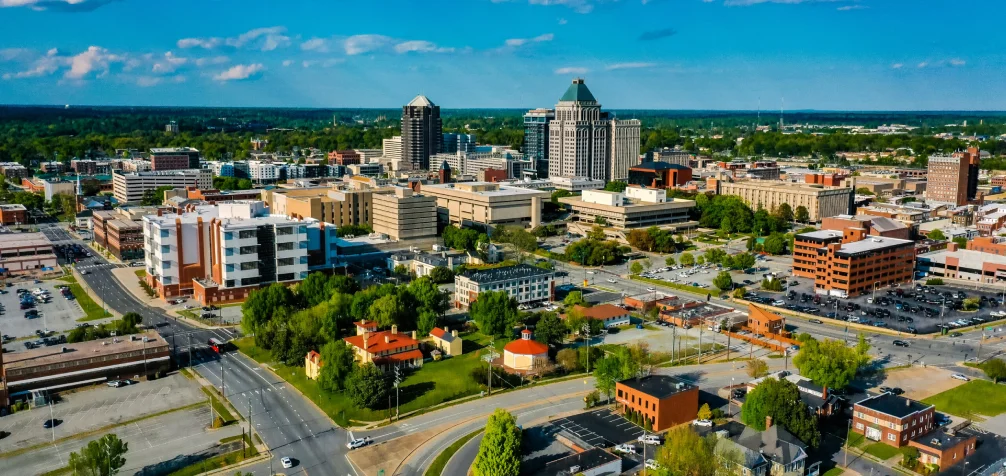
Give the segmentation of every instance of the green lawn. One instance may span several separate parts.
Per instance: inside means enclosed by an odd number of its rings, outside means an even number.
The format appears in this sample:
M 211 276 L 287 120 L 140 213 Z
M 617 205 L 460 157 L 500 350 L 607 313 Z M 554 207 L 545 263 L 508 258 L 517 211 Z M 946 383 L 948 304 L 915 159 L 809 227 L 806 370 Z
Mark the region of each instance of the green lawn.
M 837 467 L 833 467 L 824 473 L 823 476 L 838 476 L 845 472 L 842 468 Z
M 848 433 L 847 445 L 851 447 L 858 447 L 863 444 L 866 440 L 864 435 L 858 433 L 852 432 Z
M 214 388 L 213 390 L 203 387 L 202 390 L 210 399 L 213 410 L 217 416 L 219 416 L 223 421 L 225 426 L 236 422 L 236 419 L 219 399 L 219 394 Z
M 693 286 L 675 283 L 671 283 L 655 279 L 651 279 L 638 276 L 630 276 L 630 279 L 644 282 L 664 287 L 701 295 L 703 297 L 708 294 L 715 294 L 719 295 L 719 291 L 712 288 L 706 289 Z
M 84 317 L 77 319 L 78 322 L 83 322 L 113 317 L 99 305 L 86 293 L 81 285 L 77 281 L 75 277 L 71 275 L 67 275 L 58 279 L 68 283 L 70 289 L 75 299 L 79 304 L 85 313 Z
M 134 273 L 138 278 L 142 280 L 146 277 L 146 271 L 142 269 L 139 269 L 134 271 Z
M 1006 386 L 998 385 L 986 380 L 973 380 L 955 388 L 932 396 L 922 402 L 935 405 L 937 410 L 958 416 L 970 418 L 975 414 L 991 417 L 1006 412 Z
M 868 445 L 864 448 L 865 452 L 881 460 L 886 460 L 901 454 L 902 453 L 898 449 L 884 443 L 876 442 Z
M 468 376 L 479 366 L 481 356 L 490 339 L 478 333 L 463 335 L 464 354 L 437 362 L 426 362 L 421 369 L 410 372 L 402 383 L 399 398 L 400 403 L 399 412 L 403 414 L 459 398 L 478 394 L 483 389 Z M 340 425 L 348 425 L 353 421 L 377 421 L 389 418 L 388 409 L 382 408 L 374 410 L 357 408 L 346 394 L 340 392 L 334 393 L 322 390 L 317 382 L 306 378 L 303 367 L 285 365 L 273 362 L 270 353 L 254 345 L 254 339 L 247 337 L 232 341 L 239 350 L 258 362 L 268 364 L 278 375 L 303 393 Z M 497 339 L 495 343 L 497 352 L 501 352 L 508 339 Z
M 469 441 L 483 430 L 477 430 L 457 440 L 440 453 L 432 463 L 424 474 L 424 476 L 441 476 L 446 465 L 454 454 Z

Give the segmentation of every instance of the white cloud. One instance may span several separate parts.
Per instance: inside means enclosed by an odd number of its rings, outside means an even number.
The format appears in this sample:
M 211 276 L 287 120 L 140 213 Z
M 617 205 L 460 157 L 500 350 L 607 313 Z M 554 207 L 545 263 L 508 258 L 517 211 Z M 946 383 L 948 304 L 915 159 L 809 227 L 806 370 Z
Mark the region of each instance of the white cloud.
M 454 51 L 454 48 L 440 47 L 431 42 L 423 40 L 412 40 L 399 43 L 394 46 L 395 52 L 401 54 L 411 52 L 417 52 L 424 53 L 428 52 L 439 53 L 449 53 Z
M 66 64 L 66 57 L 59 55 L 58 50 L 54 48 L 49 50 L 46 55 L 35 60 L 31 68 L 27 70 L 15 73 L 6 73 L 1 77 L 6 80 L 37 77 L 50 75 L 56 72 L 58 69 Z
M 564 18 L 560 18 L 558 21 L 558 24 L 561 25 L 565 25 L 569 22 Z
M 902 63 L 894 63 L 896 64 L 892 64 L 891 68 L 894 69 L 900 69 L 904 67 L 904 64 Z
M 793 4 L 816 3 L 844 2 L 848 0 L 724 0 L 724 5 L 731 6 L 747 6 L 770 3 L 781 4 Z
M 304 68 L 310 68 L 315 67 L 328 68 L 344 62 L 345 60 L 342 58 L 331 58 L 324 60 L 306 60 L 301 62 L 301 66 Z M 284 62 L 284 66 L 286 66 L 286 62 Z
M 345 39 L 343 45 L 346 55 L 357 55 L 381 49 L 386 47 L 394 41 L 391 37 L 374 34 L 364 34 L 351 36 Z
M 633 69 L 648 68 L 652 67 L 656 65 L 655 63 L 643 62 L 629 62 L 625 63 L 618 63 L 607 66 L 605 69 L 609 71 L 623 69 Z
M 283 60 L 282 64 L 284 67 L 288 67 L 292 65 L 294 62 L 294 60 L 287 59 L 289 60 Z
M 966 65 L 966 61 L 958 58 L 954 58 L 949 60 L 949 64 L 952 66 L 962 66 Z
M 919 63 L 918 62 L 917 68 L 925 68 L 930 65 L 928 61 L 924 61 Z
M 260 63 L 255 63 L 246 65 L 240 64 L 232 67 L 215 75 L 212 79 L 220 81 L 245 80 L 262 72 L 266 68 Z
M 259 28 L 251 30 L 235 37 L 223 38 L 218 37 L 198 38 L 186 38 L 178 40 L 176 44 L 180 49 L 195 48 L 213 49 L 224 45 L 236 48 L 247 48 L 263 51 L 270 51 L 291 45 L 291 38 L 285 35 L 286 27 L 276 26 L 275 27 Z
M 589 13 L 593 10 L 594 4 L 589 0 L 529 0 L 529 3 L 533 5 L 546 5 L 544 6 L 558 5 L 565 6 L 572 9 L 578 13 Z
M 217 56 L 213 57 L 198 58 L 195 61 L 196 66 L 201 67 L 209 65 L 217 65 L 227 63 L 230 59 L 226 56 Z
M 70 58 L 70 70 L 65 73 L 65 77 L 71 79 L 82 79 L 92 73 L 97 73 L 97 77 L 102 77 L 108 74 L 110 64 L 114 62 L 121 62 L 125 59 L 121 56 L 110 53 L 107 49 L 96 46 L 90 46 L 87 50 Z
M 862 5 L 846 5 L 837 8 L 838 11 L 850 11 L 855 10 L 868 9 L 869 7 Z
M 170 50 L 164 54 L 163 58 L 154 60 L 151 70 L 154 73 L 163 74 L 172 73 L 185 64 L 190 60 L 187 58 L 175 56 Z
M 563 67 L 555 70 L 554 69 L 554 73 L 559 75 L 580 74 L 586 74 L 589 70 L 584 67 Z
M 67 11 L 90 11 L 117 0 L 0 0 L 0 8 L 17 7 L 25 7 L 40 11 L 49 9 Z
M 221 38 L 185 38 L 177 41 L 176 45 L 180 48 L 186 49 L 200 47 L 198 48 L 212 49 L 217 47 L 224 43 Z
M 554 38 L 554 34 L 550 33 L 546 33 L 532 38 L 514 38 L 505 40 L 505 46 L 512 47 L 518 47 L 522 46 L 526 44 L 552 41 Z
M 25 48 L 7 48 L 3 49 L 0 49 L 0 61 L 15 61 L 27 59 L 33 57 L 33 51 Z
M 324 39 L 320 38 L 313 38 L 309 40 L 304 42 L 300 46 L 301 49 L 305 51 L 309 51 L 328 52 L 328 41 Z

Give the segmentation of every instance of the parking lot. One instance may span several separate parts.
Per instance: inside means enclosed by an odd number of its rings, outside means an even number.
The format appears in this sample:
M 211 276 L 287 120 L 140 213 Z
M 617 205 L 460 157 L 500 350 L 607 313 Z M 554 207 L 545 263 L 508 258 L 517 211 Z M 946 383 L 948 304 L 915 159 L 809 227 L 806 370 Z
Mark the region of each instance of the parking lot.
M 903 332 L 924 334 L 939 332 L 942 325 L 951 333 L 960 328 L 973 326 L 1005 318 L 991 315 L 1006 311 L 1006 307 L 1002 303 L 1002 294 L 946 285 L 935 286 L 913 285 L 879 288 L 874 292 L 852 298 L 844 298 L 814 295 L 813 285 L 809 280 L 797 278 L 797 286 L 791 286 L 786 293 L 754 292 L 747 299 L 801 312 L 818 315 L 825 319 L 834 319 L 892 329 Z M 979 310 L 967 312 L 960 309 L 965 298 L 980 298 Z
M 77 319 L 83 317 L 84 313 L 76 299 L 66 300 L 55 287 L 66 283 L 56 280 L 38 283 L 28 281 L 20 282 L 8 287 L 2 288 L 4 294 L 0 294 L 0 304 L 3 308 L 0 312 L 0 328 L 5 334 L 15 338 L 36 336 L 35 330 L 47 330 L 55 332 L 62 332 L 71 330 L 78 324 Z M 24 316 L 29 309 L 21 309 L 20 299 L 17 294 L 16 289 L 25 289 L 32 291 L 39 289 L 49 292 L 50 298 L 48 304 L 36 299 L 33 309 L 37 310 L 38 317 L 29 319 Z M 7 344 L 7 348 L 12 351 L 16 351 L 21 345 Z
M 549 422 L 553 425 L 574 435 L 583 442 L 598 448 L 606 448 L 625 443 L 633 442 L 643 434 L 643 430 L 638 426 L 607 409 L 602 409 L 557 419 Z
M 642 276 L 668 282 L 695 286 L 716 291 L 712 283 L 715 277 L 724 269 L 718 265 L 709 264 L 684 267 L 679 264 L 669 268 L 663 263 L 654 262 L 651 270 L 644 272 Z M 739 270 L 730 271 L 731 277 L 738 286 L 753 287 L 760 283 L 764 275 L 773 273 L 779 277 L 790 276 L 792 269 L 792 257 L 776 256 L 759 256 L 754 267 L 749 273 Z M 696 257 L 702 254 L 701 252 L 692 252 Z M 680 261 L 679 256 L 676 260 Z

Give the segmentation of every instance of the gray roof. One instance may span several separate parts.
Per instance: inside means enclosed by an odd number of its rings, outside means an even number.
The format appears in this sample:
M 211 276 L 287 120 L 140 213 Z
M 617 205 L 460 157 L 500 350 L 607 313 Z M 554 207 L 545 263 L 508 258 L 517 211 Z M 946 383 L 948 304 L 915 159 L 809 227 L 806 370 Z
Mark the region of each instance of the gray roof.
M 926 404 L 890 393 L 884 393 L 878 395 L 872 396 L 856 403 L 856 405 L 900 419 L 933 407 L 932 405 Z
M 583 79 L 576 78 L 559 100 L 563 102 L 585 102 L 596 103 L 596 100 L 585 84 Z
M 871 217 L 871 226 L 881 232 L 898 230 L 907 228 L 908 227 L 901 222 L 885 217 Z
M 431 101 L 424 95 L 417 95 L 414 99 L 407 104 L 407 106 L 432 107 L 436 105 Z
M 511 266 L 466 271 L 463 276 L 477 283 L 484 283 L 515 279 L 528 278 L 538 276 L 552 275 L 553 271 L 526 264 L 519 264 Z
M 903 246 L 914 246 L 913 240 L 908 240 L 868 235 L 864 240 L 842 244 L 839 253 L 846 254 L 851 254 L 876 251 Z
M 814 232 L 801 233 L 796 236 L 800 237 L 823 240 L 836 238 L 840 238 L 844 235 L 840 231 L 828 230 L 819 230 Z
M 737 444 L 752 451 L 758 452 L 765 458 L 778 464 L 787 465 L 806 458 L 805 445 L 798 439 L 786 430 L 778 425 L 774 425 L 761 432 L 747 427 L 735 438 L 732 438 Z

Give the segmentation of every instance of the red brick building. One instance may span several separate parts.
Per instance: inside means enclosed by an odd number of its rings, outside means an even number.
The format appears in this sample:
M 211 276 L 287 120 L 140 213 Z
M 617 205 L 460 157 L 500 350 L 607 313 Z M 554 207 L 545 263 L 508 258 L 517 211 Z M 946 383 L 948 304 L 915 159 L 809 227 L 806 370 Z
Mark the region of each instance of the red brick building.
M 0 223 L 7 226 L 21 224 L 25 224 L 27 219 L 27 210 L 25 206 L 20 204 L 4 204 L 0 206 Z
M 683 165 L 664 162 L 645 162 L 629 168 L 628 184 L 651 188 L 658 188 L 665 189 L 683 185 L 692 180 L 692 169 Z
M 884 443 L 897 448 L 909 445 L 909 441 L 915 437 L 927 434 L 935 428 L 935 406 L 887 393 L 878 395 L 872 396 L 854 404 L 852 426 L 852 431 L 863 435 L 868 439 Z
M 770 335 L 781 335 L 785 330 L 785 319 L 780 316 L 762 309 L 756 306 L 749 304 L 747 326 L 750 331 L 756 334 Z
M 842 182 L 848 177 L 842 174 L 833 174 L 816 173 L 812 174 L 807 174 L 803 176 L 806 184 L 816 184 L 828 186 L 841 186 Z
M 1001 256 L 1006 256 L 1006 239 L 999 237 L 976 237 L 968 241 L 967 244 L 966 249 L 980 252 L 989 253 Z
M 870 235 L 862 228 L 846 228 L 842 232 L 823 230 L 795 235 L 792 267 L 794 276 L 814 279 L 816 293 L 847 297 L 856 296 L 892 284 L 910 282 L 913 278 L 915 255 L 914 241 Z
M 615 387 L 616 401 L 621 404 L 623 413 L 631 410 L 641 413 L 644 419 L 650 421 L 653 431 L 658 432 L 694 420 L 698 410 L 698 387 L 673 377 L 661 375 L 652 375 L 629 379 L 617 382 Z
M 899 221 L 886 217 L 863 215 L 840 215 L 833 217 L 827 217 L 822 220 L 821 227 L 822 230 L 829 230 L 842 231 L 848 228 L 862 228 L 868 230 L 870 235 L 903 239 L 907 240 L 911 238 L 911 228 Z
M 354 150 L 343 150 L 341 151 L 333 151 L 328 153 L 328 160 L 330 165 L 344 165 L 361 164 L 361 156 Z

